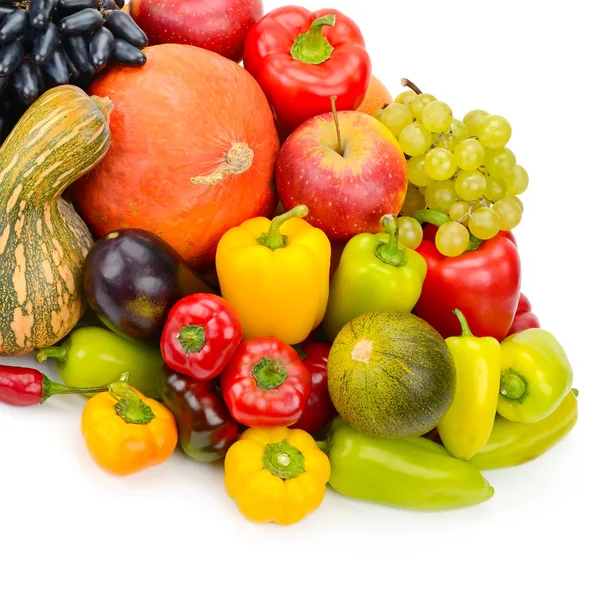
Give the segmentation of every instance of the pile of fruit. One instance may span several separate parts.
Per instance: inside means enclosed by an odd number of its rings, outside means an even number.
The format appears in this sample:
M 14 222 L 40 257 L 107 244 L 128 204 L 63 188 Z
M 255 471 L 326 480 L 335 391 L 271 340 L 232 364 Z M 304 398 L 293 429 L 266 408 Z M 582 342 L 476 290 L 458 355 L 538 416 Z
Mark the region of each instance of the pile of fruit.
M 130 15 L 111 0 L 0 0 L 0 125 L 7 137 L 0 149 L 0 355 L 55 360 L 62 382 L 52 381 L 33 366 L 0 366 L 0 401 L 13 406 L 37 406 L 56 394 L 76 393 L 85 398 L 81 421 L 82 442 L 101 469 L 125 476 L 165 462 L 178 449 L 197 462 L 223 461 L 226 490 L 246 517 L 257 522 L 297 523 L 321 504 L 327 485 L 349 497 L 410 509 L 437 510 L 471 506 L 491 499 L 494 490 L 480 471 L 516 465 L 541 455 L 565 436 L 578 420 L 572 368 L 561 344 L 538 321 L 521 289 L 520 254 L 512 231 L 521 220 L 528 175 L 508 146 L 512 129 L 505 118 L 474 109 L 458 121 L 448 105 L 407 80 L 396 101 L 375 76 L 359 26 L 341 12 L 286 6 L 264 15 L 260 1 L 221 0 L 223 11 L 202 19 L 200 0 L 181 0 L 166 16 L 161 3 L 133 0 Z

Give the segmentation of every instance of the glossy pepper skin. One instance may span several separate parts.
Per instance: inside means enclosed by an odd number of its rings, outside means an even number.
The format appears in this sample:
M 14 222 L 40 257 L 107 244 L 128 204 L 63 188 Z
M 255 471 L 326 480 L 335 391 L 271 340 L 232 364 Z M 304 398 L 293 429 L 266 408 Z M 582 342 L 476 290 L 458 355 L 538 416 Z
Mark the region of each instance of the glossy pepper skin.
M 300 218 L 309 214 L 306 206 L 300 205 L 270 221 L 262 217 L 251 219 L 225 233 L 218 244 L 216 256 L 216 266 L 223 297 L 237 309 L 242 325 L 244 338 L 265 337 L 275 337 L 288 344 L 302 343 L 322 320 L 325 313 L 329 292 L 329 268 L 331 245 L 324 232 L 313 227 Z
M 502 359 L 501 366 L 502 370 L 498 406 L 498 413 L 509 420 L 525 423 L 534 423 L 548 417 L 560 404 L 572 388 L 573 380 L 573 370 L 564 349 L 551 333 L 542 329 L 535 328 L 520 332 L 508 337 L 501 343 Z
M 26 367 L 4 365 L 0 365 L 0 402 L 15 406 L 31 406 L 43 403 L 52 395 L 65 394 L 80 394 L 85 395 L 94 394 L 107 389 L 107 386 L 96 388 L 75 388 L 54 382 L 38 370 Z
M 86 404 L 82 413 L 81 430 L 87 448 L 94 461 L 107 472 L 116 475 L 129 475 L 165 462 L 173 453 L 177 444 L 177 428 L 175 420 L 170 411 L 159 402 L 146 397 L 123 381 L 109 385 L 109 391 L 94 395 Z
M 322 327 L 331 343 L 346 323 L 363 314 L 383 310 L 388 310 L 407 313 L 411 312 L 420 296 L 427 269 L 426 261 L 414 250 L 400 246 L 397 235 L 398 231 L 396 218 L 392 215 L 386 215 L 380 220 L 386 233 L 373 234 L 365 233 L 354 236 L 347 244 L 342 254 L 339 265 L 333 277 L 327 309 Z
M 437 426 L 438 433 L 446 449 L 455 457 L 464 460 L 468 460 L 485 445 L 491 433 L 497 409 L 501 366 L 501 351 L 499 342 L 492 337 L 478 338 L 472 335 L 465 318 L 459 310 L 453 311 L 460 322 L 462 331 L 461 336 L 448 338 L 446 342 L 452 354 L 456 370 L 456 388 L 452 404 Z
M 354 110 L 359 107 L 367 92 L 371 76 L 371 62 L 366 50 L 364 39 L 356 23 L 337 10 L 326 9 L 313 12 L 297 6 L 287 6 L 272 11 L 263 17 L 249 32 L 245 42 L 244 55 L 244 67 L 259 83 L 271 105 L 281 133 L 285 137 L 299 125 L 310 118 L 331 110 L 331 96 L 337 96 L 337 110 Z
M 175 371 L 166 366 L 162 369 L 159 381 L 160 397 L 166 407 L 172 412 L 177 424 L 180 448 L 192 459 L 201 462 L 212 462 L 223 458 L 229 448 L 238 438 L 238 425 L 231 416 L 222 398 L 216 388 L 216 381 L 200 381 Z
M 252 428 L 245 431 L 238 442 L 231 447 L 226 455 L 224 467 L 226 489 L 230 497 L 235 500 L 240 511 L 247 519 L 258 523 L 273 522 L 283 525 L 297 523 L 319 507 L 324 497 L 330 473 L 328 457 L 320 450 L 311 436 L 302 430 L 282 428 Z
M 337 414 L 330 397 L 328 387 L 327 369 L 329 353 L 331 348 L 329 344 L 322 342 L 300 344 L 296 349 L 304 365 L 307 369 L 311 377 L 311 391 L 299 421 L 289 427 L 297 428 L 313 434 L 329 423 Z
M 253 338 L 242 343 L 221 375 L 221 386 L 225 403 L 235 420 L 248 427 L 286 427 L 299 421 L 311 391 L 311 375 L 293 348 L 274 338 Z
M 115 333 L 100 327 L 89 326 L 76 328 L 69 336 L 58 345 L 38 350 L 35 355 L 36 362 L 43 363 L 49 358 L 55 359 L 58 371 L 63 381 L 69 386 L 86 387 L 94 387 L 105 386 L 118 380 L 123 373 L 129 372 L 128 383 L 147 396 L 155 399 L 159 398 L 158 385 L 158 374 L 163 364 L 163 360 L 159 349 L 144 343 L 126 339 Z
M 510 329 L 506 337 L 518 332 L 533 328 L 541 328 L 540 322 L 537 316 L 533 314 L 531 304 L 525 295 L 521 293 L 518 304 L 516 314 Z
M 460 325 L 452 313 L 453 308 L 459 308 L 467 320 L 474 335 L 480 337 L 493 337 L 499 341 L 505 338 L 514 319 L 520 294 L 521 278 L 521 266 L 517 247 L 508 237 L 499 235 L 481 243 L 478 248 L 456 257 L 446 257 L 438 251 L 434 242 L 425 238 L 417 250 L 427 263 L 427 273 L 420 298 L 415 307 L 415 313 L 433 326 L 444 338 L 460 335 Z M 424 210 L 412 214 L 419 221 L 430 219 L 442 224 L 448 217 L 434 211 Z
M 331 467 L 330 485 L 341 494 L 354 498 L 403 508 L 419 510 L 446 510 L 479 504 L 492 497 L 494 490 L 483 476 L 470 464 L 452 457 L 446 449 L 433 441 L 420 437 L 390 440 L 372 438 L 359 433 L 337 416 L 332 425 L 326 444 Z
M 477 468 L 484 470 L 502 468 L 519 465 L 537 458 L 559 442 L 573 429 L 577 422 L 578 416 L 578 405 L 576 393 L 572 389 L 554 412 L 544 419 L 535 423 L 520 423 L 508 420 L 499 415 L 497 416 L 488 442 L 469 462 Z
M 233 355 L 242 339 L 242 327 L 237 311 L 229 302 L 212 294 L 201 293 L 188 296 L 178 301 L 170 311 L 161 338 L 161 352 L 166 364 L 177 371 L 203 381 L 213 379 L 219 375 Z

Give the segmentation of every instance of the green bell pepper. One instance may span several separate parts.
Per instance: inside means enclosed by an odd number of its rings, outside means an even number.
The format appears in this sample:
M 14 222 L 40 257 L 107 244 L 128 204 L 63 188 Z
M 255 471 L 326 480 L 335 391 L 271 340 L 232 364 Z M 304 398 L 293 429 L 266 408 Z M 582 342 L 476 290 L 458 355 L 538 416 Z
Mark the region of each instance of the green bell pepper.
M 329 457 L 331 468 L 330 485 L 341 494 L 354 498 L 403 508 L 423 510 L 444 510 L 479 504 L 492 497 L 494 490 L 477 469 L 468 463 L 454 458 L 439 444 L 421 437 L 398 439 L 377 439 L 366 436 L 356 431 L 337 416 L 330 429 L 324 448 Z
M 140 342 L 130 341 L 115 333 L 99 327 L 89 327 L 75 328 L 61 344 L 38 350 L 34 358 L 41 364 L 49 358 L 56 358 L 58 371 L 65 384 L 74 387 L 100 387 L 119 380 L 124 371 L 129 373 L 128 383 L 147 397 L 156 399 L 160 398 L 158 383 L 160 371 L 164 363 L 159 349 Z
M 491 434 L 485 446 L 473 457 L 468 461 L 477 468 L 484 470 L 515 466 L 537 458 L 563 439 L 574 427 L 578 418 L 578 404 L 575 390 L 572 390 L 551 415 L 542 420 L 535 423 L 528 424 L 510 421 L 497 414 Z
M 522 331 L 508 337 L 501 344 L 501 375 L 499 397 L 497 412 L 506 419 L 524 423 L 533 423 L 546 418 L 557 408 L 572 388 L 573 380 L 573 371 L 565 351 L 553 335 L 547 331 L 536 328 Z
M 371 234 L 365 233 L 356 235 L 347 243 L 331 282 L 329 300 L 323 323 L 323 329 L 329 340 L 333 341 L 344 325 L 356 317 L 366 313 L 387 310 L 407 313 L 411 311 L 420 297 L 427 270 L 427 266 L 423 257 L 412 249 L 401 247 L 398 241 L 397 219 L 391 215 L 385 215 L 380 221 L 386 233 Z

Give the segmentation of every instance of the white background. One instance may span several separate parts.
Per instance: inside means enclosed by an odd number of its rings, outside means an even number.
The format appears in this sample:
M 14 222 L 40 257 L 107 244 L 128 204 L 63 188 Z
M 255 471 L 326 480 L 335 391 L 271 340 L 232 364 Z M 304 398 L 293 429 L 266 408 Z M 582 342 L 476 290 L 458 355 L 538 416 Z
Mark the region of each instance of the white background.
M 337 598 L 475 598 L 588 598 L 597 597 L 599 510 L 598 396 L 599 320 L 597 307 L 599 216 L 599 99 L 592 87 L 598 75 L 597 2 L 456 1 L 334 0 L 330 4 L 352 16 L 362 28 L 376 73 L 396 96 L 404 76 L 451 105 L 457 117 L 477 107 L 506 116 L 514 127 L 510 147 L 530 173 L 530 187 L 522 197 L 527 211 L 517 233 L 523 266 L 523 287 L 544 327 L 552 331 L 566 348 L 575 370 L 575 385 L 580 391 L 580 421 L 569 437 L 545 456 L 525 466 L 486 473 L 497 493 L 488 503 L 455 512 L 424 514 L 351 501 L 329 490 L 321 509 L 294 527 L 256 526 L 244 520 L 225 493 L 219 466 L 200 465 L 176 455 L 167 464 L 129 478 L 115 478 L 101 472 L 90 460 L 79 432 L 81 398 L 55 398 L 42 407 L 23 409 L 0 406 L 0 600 L 127 598 L 303 598 L 327 595 Z M 327 6 L 319 0 L 306 0 L 303 5 L 315 9 Z M 267 11 L 284 3 L 266 0 Z M 26 364 L 26 360 L 2 359 L 3 363 Z

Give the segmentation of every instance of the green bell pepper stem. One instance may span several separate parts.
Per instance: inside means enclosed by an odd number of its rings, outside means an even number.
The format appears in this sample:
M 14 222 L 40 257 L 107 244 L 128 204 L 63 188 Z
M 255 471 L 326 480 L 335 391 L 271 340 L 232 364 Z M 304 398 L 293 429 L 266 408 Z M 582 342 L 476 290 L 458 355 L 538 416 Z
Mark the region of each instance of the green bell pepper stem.
M 420 223 L 428 223 L 439 227 L 444 224 L 453 221 L 448 215 L 431 209 L 424 209 L 414 212 L 411 216 L 414 218 Z
M 125 381 L 119 381 L 110 385 L 108 390 L 117 400 L 115 407 L 116 412 L 126 423 L 133 424 L 147 424 L 153 420 L 155 416 L 150 406 L 145 403 L 138 392 Z
M 71 345 L 70 337 L 68 338 L 61 344 L 37 350 L 35 354 L 35 359 L 38 363 L 42 364 L 46 362 L 48 358 L 52 358 L 60 363 L 64 363 L 67 359 Z
M 278 249 L 287 245 L 287 236 L 281 234 L 280 227 L 287 221 L 293 218 L 301 218 L 306 217 L 309 213 L 308 207 L 305 205 L 297 205 L 294 208 L 287 212 L 274 218 L 271 223 L 268 232 L 262 234 L 258 239 L 258 243 L 272 250 Z
M 292 58 L 299 61 L 314 65 L 322 64 L 328 60 L 333 52 L 333 47 L 323 34 L 322 29 L 325 26 L 334 26 L 336 21 L 336 16 L 333 14 L 327 14 L 313 21 L 308 31 L 299 35 L 294 42 L 290 51 Z
M 389 214 L 381 218 L 380 223 L 388 235 L 388 240 L 377 247 L 376 253 L 379 259 L 385 263 L 397 267 L 406 264 L 406 254 L 405 249 L 399 246 L 398 237 L 398 227 L 397 220 L 393 215 Z
M 461 337 L 473 336 L 468 324 L 467 320 L 463 313 L 459 309 L 455 308 L 452 312 L 458 318 L 461 328 Z

